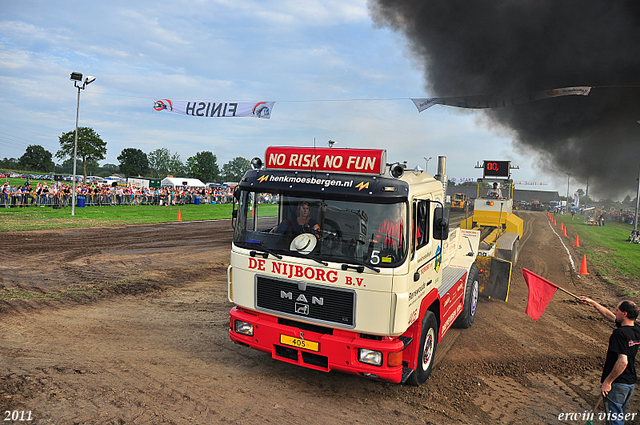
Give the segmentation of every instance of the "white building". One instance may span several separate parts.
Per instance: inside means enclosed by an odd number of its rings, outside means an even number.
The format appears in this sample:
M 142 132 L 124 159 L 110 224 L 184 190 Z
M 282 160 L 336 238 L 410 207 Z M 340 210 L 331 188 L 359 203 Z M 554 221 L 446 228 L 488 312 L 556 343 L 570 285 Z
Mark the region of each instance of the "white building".
M 191 178 L 177 177 L 165 177 L 161 182 L 161 187 L 177 187 L 181 186 L 198 187 L 205 187 L 205 184 L 198 179 Z

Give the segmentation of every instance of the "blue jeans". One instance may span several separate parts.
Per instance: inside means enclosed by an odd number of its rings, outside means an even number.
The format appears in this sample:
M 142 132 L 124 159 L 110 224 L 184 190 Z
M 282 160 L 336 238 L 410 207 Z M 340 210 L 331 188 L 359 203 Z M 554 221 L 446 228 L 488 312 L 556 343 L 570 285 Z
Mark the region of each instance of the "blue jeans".
M 634 384 L 629 384 L 613 383 L 611 389 L 605 398 L 604 397 L 605 410 L 613 420 L 607 420 L 607 425 L 624 425 L 624 416 L 628 406 L 631 397 L 634 391 Z

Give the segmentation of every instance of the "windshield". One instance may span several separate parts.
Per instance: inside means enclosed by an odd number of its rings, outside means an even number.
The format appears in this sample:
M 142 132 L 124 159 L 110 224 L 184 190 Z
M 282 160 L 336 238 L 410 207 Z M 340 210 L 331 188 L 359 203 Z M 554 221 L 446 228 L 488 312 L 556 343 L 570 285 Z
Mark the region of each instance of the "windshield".
M 241 247 L 274 254 L 307 257 L 320 261 L 330 261 L 381 267 L 396 267 L 404 261 L 407 250 L 406 202 L 389 204 L 356 202 L 323 198 L 289 196 L 276 193 L 242 191 L 240 195 L 236 228 L 234 234 L 234 243 Z

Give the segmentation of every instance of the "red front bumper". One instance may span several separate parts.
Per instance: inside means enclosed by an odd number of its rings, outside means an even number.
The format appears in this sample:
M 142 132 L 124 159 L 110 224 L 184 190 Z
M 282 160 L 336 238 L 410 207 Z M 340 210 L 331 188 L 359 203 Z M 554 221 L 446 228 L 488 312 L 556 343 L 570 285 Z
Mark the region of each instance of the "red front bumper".
M 388 367 L 387 362 L 389 353 L 395 353 L 403 351 L 405 345 L 400 339 L 385 337 L 381 340 L 362 338 L 359 333 L 337 329 L 329 330 L 329 333 L 323 333 L 320 327 L 312 326 L 312 330 L 296 328 L 296 322 L 287 320 L 279 322 L 277 317 L 258 312 L 248 311 L 235 306 L 230 312 L 230 326 L 229 335 L 233 341 L 271 354 L 274 359 L 321 371 L 338 370 L 344 372 L 397 383 L 402 382 L 403 366 Z M 362 348 L 383 352 L 382 366 L 376 366 L 358 362 L 358 351 Z M 280 339 L 282 335 L 318 343 L 318 351 L 314 351 L 282 344 Z M 234 332 L 234 324 L 237 319 L 254 325 L 253 337 Z

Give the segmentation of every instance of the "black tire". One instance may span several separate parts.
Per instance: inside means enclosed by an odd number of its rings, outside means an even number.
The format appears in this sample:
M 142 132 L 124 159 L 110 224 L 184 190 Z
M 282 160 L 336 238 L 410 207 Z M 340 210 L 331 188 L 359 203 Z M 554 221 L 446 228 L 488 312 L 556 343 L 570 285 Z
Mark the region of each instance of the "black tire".
M 468 328 L 473 325 L 477 309 L 479 294 L 479 271 L 476 265 L 472 265 L 469 271 L 465 290 L 464 299 L 463 311 L 454 323 L 454 327 L 459 328 Z
M 438 339 L 438 326 L 434 312 L 427 311 L 422 321 L 422 328 L 419 348 L 417 358 L 417 367 L 407 381 L 408 384 L 418 386 L 425 382 L 429 376 L 431 372 L 436 351 Z

